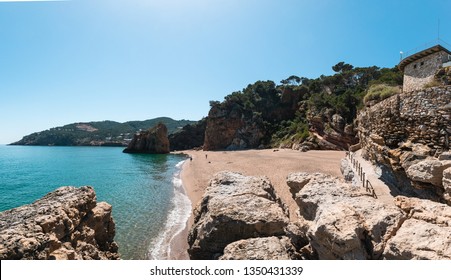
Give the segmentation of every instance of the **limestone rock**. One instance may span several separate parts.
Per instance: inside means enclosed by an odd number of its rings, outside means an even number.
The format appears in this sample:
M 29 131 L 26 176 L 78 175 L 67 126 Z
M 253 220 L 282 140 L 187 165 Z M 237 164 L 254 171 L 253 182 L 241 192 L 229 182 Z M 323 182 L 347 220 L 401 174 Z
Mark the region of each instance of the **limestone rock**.
M 319 259 L 377 259 L 381 258 L 386 241 L 397 228 L 398 224 L 404 219 L 403 211 L 394 206 L 388 206 L 371 197 L 362 189 L 342 182 L 338 179 L 324 174 L 316 173 L 310 175 L 309 182 L 293 196 L 300 209 L 300 214 L 306 224 L 308 238 L 312 247 L 317 254 Z
M 447 168 L 443 173 L 443 178 L 442 182 L 444 189 L 444 196 L 445 202 L 446 200 L 448 204 L 451 204 L 451 168 Z
M 163 123 L 159 123 L 159 124 L 152 128 L 147 131 L 140 132 L 134 136 L 132 140 L 127 147 L 123 152 L 128 153 L 149 153 L 162 154 L 169 153 L 169 142 L 167 134 L 167 127 Z
M 343 175 L 345 180 L 348 182 L 352 182 L 354 179 L 355 175 L 350 162 L 349 163 L 348 159 L 345 158 L 341 160 L 340 166 L 340 170 Z
M 0 259 L 119 259 L 117 244 L 114 241 L 115 225 L 111 215 L 111 206 L 105 202 L 97 203 L 94 190 L 90 187 L 75 188 L 71 187 L 62 187 L 31 204 L 5 211 L 0 213 Z
M 431 260 L 451 259 L 451 207 L 443 204 L 423 199 L 413 198 L 398 196 L 395 201 L 396 205 L 404 211 L 409 219 L 404 222 L 393 237 L 388 241 L 384 251 L 384 259 L 429 259 Z
M 284 235 L 284 228 L 288 225 L 287 207 L 281 203 L 269 181 L 265 178 L 249 177 L 236 173 L 224 171 L 215 175 L 207 188 L 200 203 L 194 211 L 195 220 L 188 237 L 189 249 L 188 251 L 191 259 L 215 259 L 222 255 L 225 247 L 231 243 L 243 239 Z
M 279 237 L 271 236 L 273 237 L 253 238 L 237 241 L 227 245 L 224 249 L 224 254 L 218 259 L 223 260 L 289 260 L 300 259 L 299 255 L 287 237 Z
M 419 162 L 409 167 L 406 172 L 408 177 L 412 180 L 425 183 L 429 183 L 436 186 L 442 186 L 443 171 L 447 168 L 451 166 L 451 161 L 442 161 L 434 159 L 428 159 Z

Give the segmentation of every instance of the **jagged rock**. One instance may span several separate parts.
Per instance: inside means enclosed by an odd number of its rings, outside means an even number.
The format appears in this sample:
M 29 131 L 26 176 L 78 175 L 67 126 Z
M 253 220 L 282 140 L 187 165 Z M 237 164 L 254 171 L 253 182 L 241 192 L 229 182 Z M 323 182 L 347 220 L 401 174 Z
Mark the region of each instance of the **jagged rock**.
M 444 189 L 444 196 L 445 202 L 446 200 L 448 204 L 451 204 L 451 168 L 447 168 L 443 173 L 443 179 L 442 181 Z
M 200 203 L 194 211 L 195 220 L 188 237 L 189 249 L 188 251 L 191 259 L 215 259 L 222 255 L 225 247 L 229 244 L 238 240 L 259 237 L 280 236 L 284 235 L 284 229 L 288 223 L 287 209 L 277 196 L 271 184 L 266 178 L 248 177 L 232 172 L 220 172 L 214 176 L 206 190 Z
M 293 260 L 301 258 L 287 237 L 279 237 L 271 236 L 273 237 L 258 238 L 254 238 L 236 241 L 228 245 L 224 248 L 224 254 L 218 259 L 223 260 Z
M 441 154 L 438 158 L 440 160 L 451 160 L 451 152 L 445 152 Z
M 145 132 L 141 132 L 135 135 L 132 140 L 127 147 L 123 152 L 128 153 L 151 153 L 162 154 L 169 153 L 169 142 L 167 134 L 167 128 L 164 124 L 160 123 L 159 124 Z
M 170 145 L 170 151 L 179 150 L 184 150 L 198 148 L 203 146 L 207 121 L 205 118 L 194 124 L 189 124 L 183 127 L 181 130 L 171 134 L 168 136 Z
M 96 203 L 96 196 L 94 190 L 90 187 L 62 187 L 48 194 L 41 199 L 31 204 L 5 211 L 0 213 L 0 259 L 119 259 L 117 244 L 113 240 L 115 233 L 115 225 L 111 215 L 112 209 L 110 205 L 104 202 Z
M 428 259 L 432 260 L 451 259 L 451 207 L 444 204 L 433 202 L 428 200 L 398 196 L 395 201 L 396 205 L 404 211 L 409 219 L 404 222 L 397 231 L 395 235 L 388 241 L 384 251 L 384 259 Z
M 340 165 L 340 170 L 343 175 L 345 180 L 348 182 L 352 182 L 354 179 L 355 175 L 351 165 L 349 161 L 345 158 L 341 160 Z
M 429 183 L 436 186 L 442 186 L 443 171 L 447 168 L 451 166 L 451 161 L 442 161 L 435 159 L 427 159 L 412 165 L 407 169 L 406 173 L 408 177 L 413 181 L 421 182 L 425 183 Z
M 307 177 L 304 172 L 300 177 L 304 186 L 293 196 L 300 209 L 300 214 L 304 220 L 307 236 L 313 249 L 318 255 L 319 259 L 380 259 L 385 245 L 385 240 L 395 232 L 399 223 L 403 220 L 404 216 L 401 210 L 394 206 L 388 206 L 369 196 L 363 189 L 346 184 L 333 177 L 318 173 L 312 174 Z

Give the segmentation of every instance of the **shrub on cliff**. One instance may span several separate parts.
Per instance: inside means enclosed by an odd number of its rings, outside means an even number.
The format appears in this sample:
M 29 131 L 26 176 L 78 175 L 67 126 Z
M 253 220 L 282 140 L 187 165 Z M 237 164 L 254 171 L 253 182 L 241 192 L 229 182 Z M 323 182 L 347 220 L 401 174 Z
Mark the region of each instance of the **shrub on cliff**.
M 366 104 L 371 101 L 374 101 L 379 102 L 387 98 L 396 94 L 400 93 L 400 88 L 397 86 L 391 86 L 384 84 L 375 84 L 377 85 L 373 85 L 369 88 L 367 93 L 364 98 L 364 103 Z

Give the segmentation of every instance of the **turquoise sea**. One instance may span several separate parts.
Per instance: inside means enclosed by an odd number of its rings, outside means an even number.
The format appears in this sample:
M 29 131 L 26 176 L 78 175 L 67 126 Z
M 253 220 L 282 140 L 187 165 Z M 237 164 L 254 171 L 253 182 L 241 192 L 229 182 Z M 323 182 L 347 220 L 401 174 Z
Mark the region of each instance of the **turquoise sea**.
M 119 250 L 122 259 L 166 259 L 169 248 L 168 244 L 172 237 L 183 229 L 191 210 L 191 205 L 183 189 L 180 178 L 180 169 L 185 157 L 180 155 L 161 155 L 127 154 L 122 153 L 122 148 L 110 147 L 48 147 L 26 146 L 6 146 L 0 145 L 0 211 L 31 203 L 61 186 L 80 186 L 89 185 L 95 189 L 97 196 L 97 201 L 105 201 L 113 206 L 113 217 L 116 224 L 116 235 L 115 239 L 119 245 Z

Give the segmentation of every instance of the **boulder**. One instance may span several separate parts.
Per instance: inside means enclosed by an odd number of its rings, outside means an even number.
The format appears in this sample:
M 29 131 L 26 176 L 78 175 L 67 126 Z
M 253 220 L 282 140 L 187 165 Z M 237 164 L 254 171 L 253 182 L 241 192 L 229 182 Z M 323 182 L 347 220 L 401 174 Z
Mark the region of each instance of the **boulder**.
M 214 176 L 206 190 L 201 201 L 194 211 L 194 224 L 190 231 L 188 239 L 189 247 L 188 251 L 191 259 L 216 259 L 222 254 L 225 247 L 231 243 L 243 239 L 260 237 L 281 236 L 285 234 L 284 229 L 289 222 L 287 208 L 279 199 L 268 179 L 260 177 L 249 177 L 236 173 L 224 171 L 219 173 Z
M 299 177 L 304 185 L 299 191 L 293 190 L 293 196 L 300 209 L 299 213 L 307 229 L 307 236 L 311 246 L 320 259 L 380 259 L 387 239 L 395 232 L 399 224 L 404 218 L 403 212 L 395 206 L 386 205 L 370 196 L 361 188 L 347 184 L 334 177 L 318 173 L 308 175 L 301 173 Z
M 442 183 L 444 188 L 444 196 L 445 202 L 446 200 L 448 204 L 451 204 L 451 167 L 444 170 L 443 175 Z
M 237 241 L 227 245 L 224 249 L 224 254 L 218 259 L 223 260 L 293 260 L 301 258 L 287 237 L 279 237 L 271 236 L 273 237 L 253 238 Z
M 169 153 L 169 142 L 167 134 L 167 127 L 163 123 L 159 123 L 154 127 L 146 131 L 135 134 L 132 140 L 129 144 L 127 148 L 122 152 L 126 153 L 143 153 L 160 154 L 164 154 Z
M 405 212 L 409 219 L 402 223 L 394 236 L 389 239 L 384 251 L 384 258 L 392 260 L 403 259 L 431 259 L 429 260 L 451 259 L 451 207 L 443 204 L 423 199 L 398 196 L 395 201 L 396 205 Z
M 435 186 L 442 186 L 443 171 L 451 166 L 451 161 L 442 161 L 435 159 L 426 159 L 410 166 L 406 172 L 408 178 L 414 181 L 425 183 L 429 183 Z
M 101 259 L 119 259 L 117 244 L 114 241 L 115 225 L 111 215 L 112 211 L 112 206 L 104 202 L 96 203 L 96 196 L 94 190 L 90 187 L 62 187 L 31 204 L 5 211 L 0 213 L 0 259 L 76 259 L 80 260 Z

